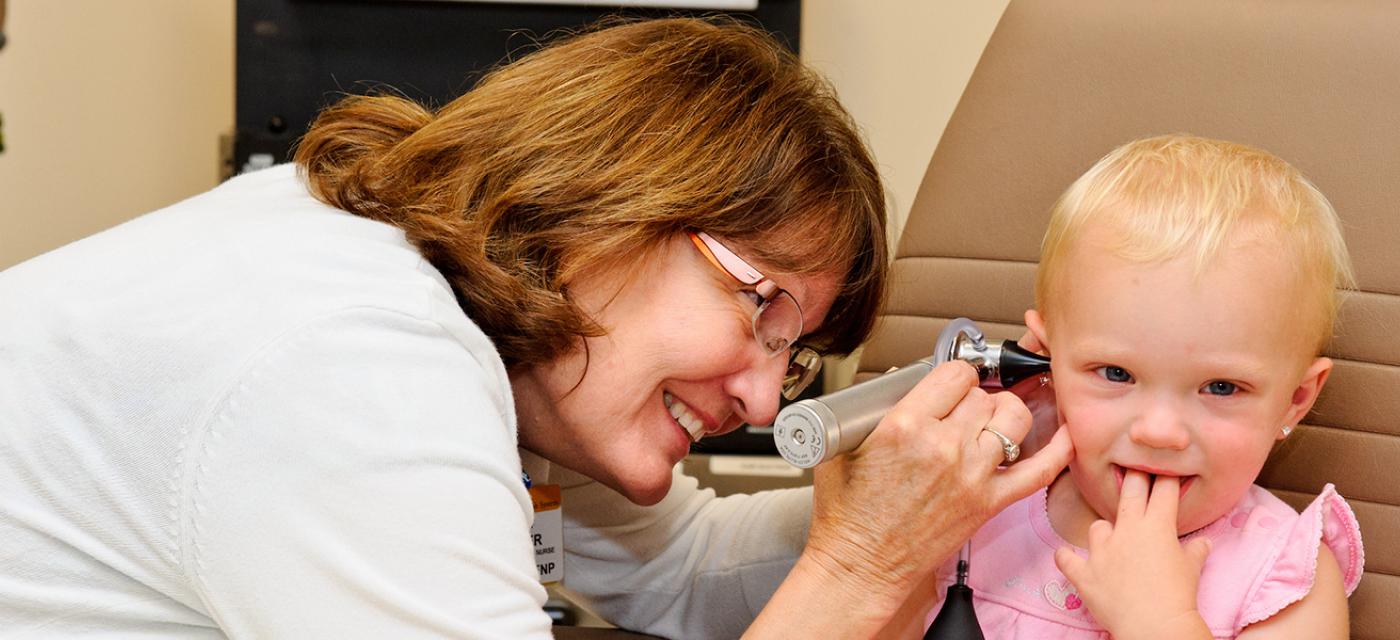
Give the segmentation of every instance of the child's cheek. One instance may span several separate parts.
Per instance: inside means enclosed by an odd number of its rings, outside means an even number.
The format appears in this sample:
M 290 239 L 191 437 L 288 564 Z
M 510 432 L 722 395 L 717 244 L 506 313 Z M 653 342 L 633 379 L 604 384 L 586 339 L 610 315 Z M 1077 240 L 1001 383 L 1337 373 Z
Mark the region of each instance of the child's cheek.
M 1114 416 L 1118 408 L 1114 403 L 1099 399 L 1088 398 L 1081 394 L 1061 393 L 1057 395 L 1057 407 L 1062 421 L 1067 427 L 1072 440 L 1078 449 L 1081 445 L 1087 447 L 1105 438 L 1111 438 L 1112 425 L 1116 422 Z

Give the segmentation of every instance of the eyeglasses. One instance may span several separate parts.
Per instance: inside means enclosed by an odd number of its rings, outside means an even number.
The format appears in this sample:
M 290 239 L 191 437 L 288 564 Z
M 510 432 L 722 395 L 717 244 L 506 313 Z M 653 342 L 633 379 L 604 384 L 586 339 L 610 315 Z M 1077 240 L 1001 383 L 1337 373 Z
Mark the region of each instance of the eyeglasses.
M 765 353 L 772 357 L 782 354 L 789 354 L 789 363 L 782 385 L 782 396 L 793 401 L 815 378 L 821 367 L 821 357 L 814 349 L 794 344 L 802 334 L 803 322 L 801 307 L 791 294 L 766 277 L 711 236 L 703 232 L 689 232 L 688 237 L 709 262 L 743 284 L 754 287 L 756 309 L 752 317 L 753 335 Z

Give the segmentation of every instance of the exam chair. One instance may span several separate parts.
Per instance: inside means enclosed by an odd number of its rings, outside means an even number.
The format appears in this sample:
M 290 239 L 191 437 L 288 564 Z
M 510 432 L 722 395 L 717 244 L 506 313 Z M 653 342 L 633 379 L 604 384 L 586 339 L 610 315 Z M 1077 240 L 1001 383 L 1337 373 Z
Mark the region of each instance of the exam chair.
M 1248 143 L 1279 154 L 1312 179 L 1334 204 L 1342 220 L 1361 290 L 1347 296 L 1327 355 L 1336 361 L 1335 371 L 1311 415 L 1271 456 L 1259 482 L 1298 508 L 1330 481 L 1354 507 L 1366 541 L 1366 572 L 1350 601 L 1352 639 L 1400 639 L 1400 335 L 1400 36 L 1400 4 L 1385 0 L 1292 1 L 1264 0 L 1011 0 L 977 67 L 929 164 L 895 254 L 890 302 L 860 361 L 857 381 L 930 354 L 937 333 L 951 317 L 970 316 L 993 338 L 1017 338 L 1023 333 L 1022 312 L 1031 306 L 1038 247 L 1052 204 L 1065 187 L 1107 151 L 1128 140 L 1155 134 L 1184 132 Z

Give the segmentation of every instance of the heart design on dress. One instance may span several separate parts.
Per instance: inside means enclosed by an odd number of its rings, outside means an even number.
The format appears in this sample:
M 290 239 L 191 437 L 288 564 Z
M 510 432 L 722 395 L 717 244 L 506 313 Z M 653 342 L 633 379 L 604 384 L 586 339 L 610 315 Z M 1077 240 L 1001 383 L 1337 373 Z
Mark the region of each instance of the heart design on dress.
M 1062 583 L 1053 580 L 1043 585 L 1042 592 L 1047 601 L 1057 608 L 1063 610 L 1075 610 L 1082 606 L 1082 600 L 1077 596 L 1077 591 L 1073 585 L 1067 582 Z

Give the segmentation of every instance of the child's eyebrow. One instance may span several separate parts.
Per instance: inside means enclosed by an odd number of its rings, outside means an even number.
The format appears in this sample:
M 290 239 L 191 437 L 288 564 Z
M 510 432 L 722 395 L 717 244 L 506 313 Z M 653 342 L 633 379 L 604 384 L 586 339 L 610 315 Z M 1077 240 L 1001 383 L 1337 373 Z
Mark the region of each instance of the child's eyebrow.
M 1205 356 L 1182 354 L 1179 361 L 1181 366 L 1199 372 L 1201 376 L 1242 380 L 1257 379 L 1267 376 L 1273 367 L 1249 354 L 1214 353 Z M 1123 366 L 1131 371 L 1141 360 L 1139 350 L 1131 345 L 1115 344 L 1101 340 L 1086 340 L 1071 344 L 1056 353 L 1078 360 L 1105 365 Z
M 1085 339 L 1078 342 L 1072 343 L 1056 352 L 1060 355 L 1071 357 L 1078 360 L 1111 361 L 1129 359 L 1137 353 L 1137 349 L 1129 345 L 1115 345 L 1100 339 Z
M 1221 356 L 1195 358 L 1192 362 L 1193 368 L 1198 368 L 1208 375 L 1214 375 L 1221 378 L 1236 379 L 1260 379 L 1266 377 L 1273 368 L 1258 360 L 1248 356 L 1234 356 L 1226 354 Z

